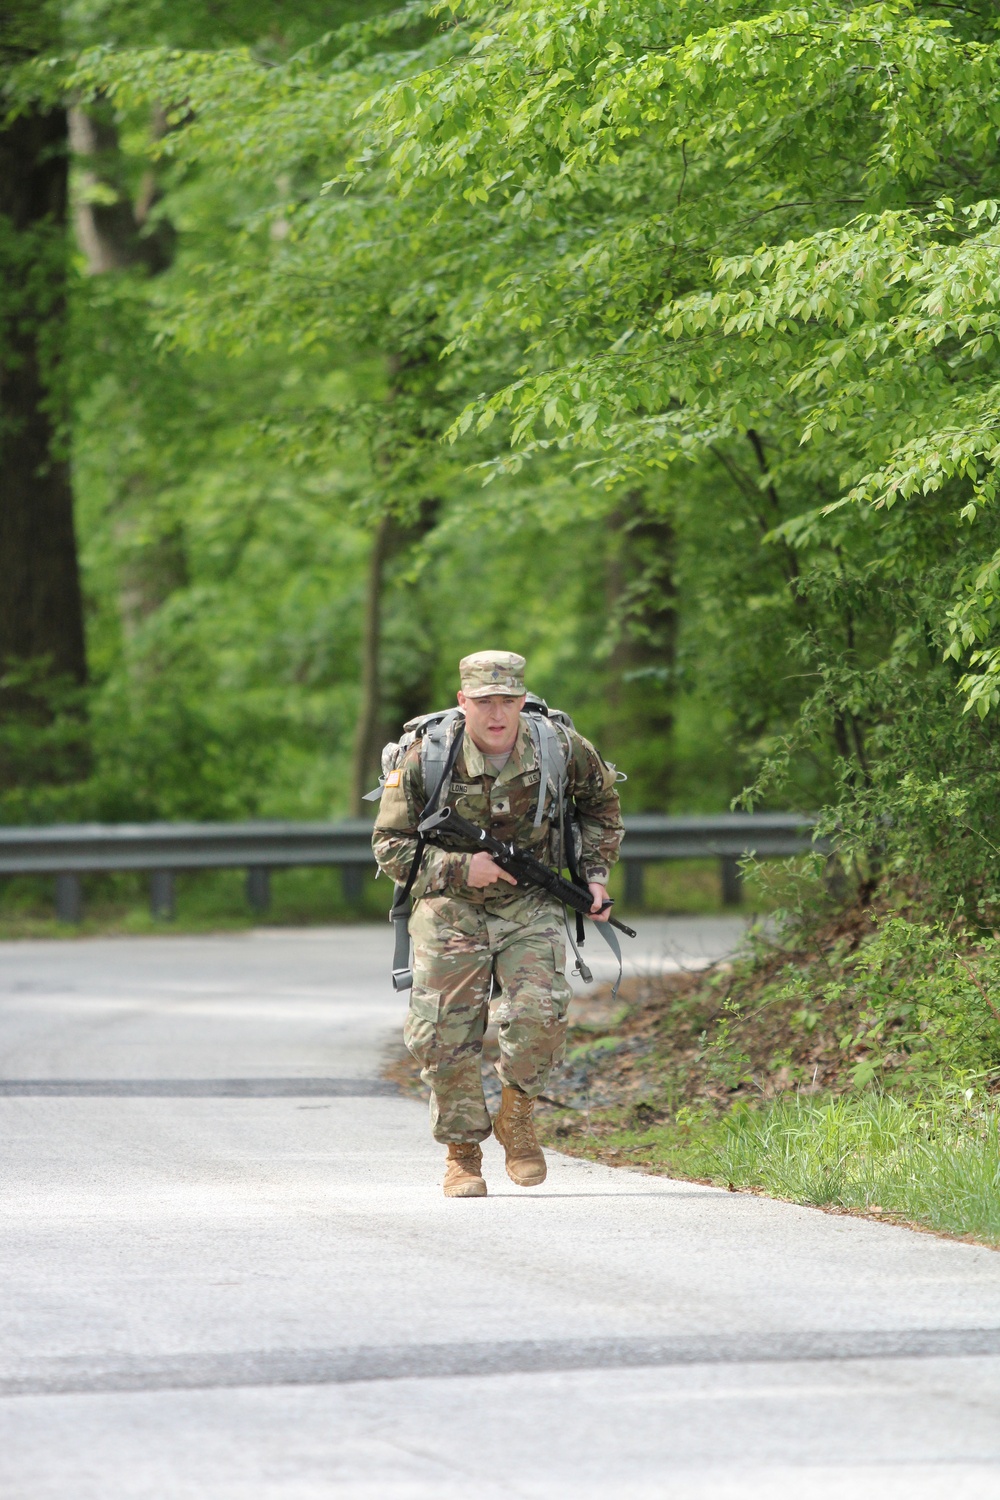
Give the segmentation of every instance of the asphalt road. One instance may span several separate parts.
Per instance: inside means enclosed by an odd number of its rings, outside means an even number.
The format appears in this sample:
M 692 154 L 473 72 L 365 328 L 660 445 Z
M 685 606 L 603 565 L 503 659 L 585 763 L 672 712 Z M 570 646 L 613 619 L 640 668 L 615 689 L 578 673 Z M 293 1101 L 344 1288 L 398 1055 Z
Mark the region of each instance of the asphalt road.
M 444 1200 L 440 1151 L 428 1137 L 422 1104 L 384 1092 L 378 1062 L 400 1026 L 402 1007 L 385 984 L 389 934 L 380 928 L 238 936 L 9 944 L 0 947 L 0 1112 L 4 1139 L 0 1244 L 0 1493 L 4 1500 L 425 1500 L 654 1500 L 754 1500 L 784 1496 L 961 1500 L 1000 1494 L 1000 1255 L 896 1228 L 554 1157 L 543 1189 L 519 1191 L 503 1176 L 498 1149 L 487 1143 L 488 1199 Z M 732 941 L 733 926 L 649 924 L 639 961 L 654 965 L 704 961 Z

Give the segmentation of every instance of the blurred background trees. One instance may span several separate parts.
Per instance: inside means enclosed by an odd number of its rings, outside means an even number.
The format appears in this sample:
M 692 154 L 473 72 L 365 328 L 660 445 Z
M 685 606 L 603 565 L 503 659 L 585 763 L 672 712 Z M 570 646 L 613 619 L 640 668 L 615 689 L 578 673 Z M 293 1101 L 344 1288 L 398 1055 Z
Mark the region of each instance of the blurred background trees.
M 865 868 L 915 870 L 944 900 L 992 898 L 998 657 L 994 505 L 996 212 L 1000 77 L 992 9 L 972 4 L 761 5 L 729 0 L 710 9 L 672 0 L 582 8 L 342 4 L 143 5 L 77 0 L 5 43 L 4 252 L 30 266 L 31 319 L 6 313 L 3 373 L 29 369 L 16 338 L 38 347 L 45 380 L 28 402 L 45 457 L 22 462 L 39 508 L 46 484 L 62 509 L 16 580 L 46 579 L 62 635 L 24 632 L 41 614 L 4 590 L 3 819 L 346 815 L 375 776 L 379 745 L 409 714 L 451 699 L 460 654 L 490 644 L 525 652 L 534 688 L 560 705 L 627 771 L 630 809 L 722 810 L 749 785 L 755 804 L 829 808 Z M 33 160 L 50 176 L 35 228 L 19 221 L 11 195 Z M 71 475 L 88 657 L 72 584 Z M 5 384 L 3 442 L 28 431 Z M 46 121 L 50 144 L 27 143 L 28 121 Z
M 666 575 L 652 538 L 670 523 L 630 501 L 605 525 L 604 506 L 557 469 L 495 496 L 468 467 L 490 453 L 482 444 L 454 453 L 441 440 L 483 373 L 444 371 L 448 315 L 418 281 L 437 253 L 413 244 L 414 269 L 366 242 L 373 210 L 387 227 L 396 207 L 357 193 L 358 213 L 344 212 L 345 195 L 322 199 L 323 183 L 348 163 L 356 104 L 421 45 L 434 46 L 439 27 L 421 11 L 372 26 L 380 6 L 140 7 L 87 4 L 54 9 L 53 30 L 34 47 L 46 70 L 13 68 L 7 87 L 12 104 L 49 87 L 64 103 L 57 169 L 72 176 L 72 202 L 52 224 L 69 286 L 69 324 L 54 339 L 64 356 L 73 419 L 59 430 L 70 447 L 88 631 L 87 741 L 93 758 L 83 774 L 55 775 L 35 758 L 42 727 L 7 711 L 4 742 L 27 746 L 2 795 L 4 819 L 314 816 L 351 812 L 377 775 L 379 747 L 407 716 L 454 695 L 457 656 L 488 641 L 514 642 L 531 657 L 534 686 L 565 703 L 622 758 L 641 750 L 647 769 L 629 784 L 650 808 L 670 800 L 674 685 L 657 652 L 675 653 L 675 607 L 655 596 Z M 726 774 L 695 792 L 705 805 L 722 805 L 732 789 Z M 49 687 L 48 729 L 69 723 Z M 495 361 L 508 374 L 515 351 Z

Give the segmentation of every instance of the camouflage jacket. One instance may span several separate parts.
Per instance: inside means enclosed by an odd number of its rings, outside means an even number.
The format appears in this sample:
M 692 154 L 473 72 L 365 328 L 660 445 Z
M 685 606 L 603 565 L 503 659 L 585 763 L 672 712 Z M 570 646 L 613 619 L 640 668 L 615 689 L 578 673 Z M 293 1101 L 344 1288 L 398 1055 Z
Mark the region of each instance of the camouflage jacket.
M 530 730 L 522 716 L 517 739 L 509 760 L 496 778 L 490 773 L 483 755 L 466 733 L 452 775 L 447 802 L 468 820 L 552 864 L 554 839 L 559 836 L 549 817 L 558 818 L 558 809 L 549 806 L 538 828 L 534 827 L 540 772 Z M 605 883 L 617 856 L 623 833 L 615 774 L 585 738 L 568 730 L 571 751 L 567 768 L 567 790 L 578 811 L 582 837 L 581 872 L 586 880 Z M 426 802 L 419 743 L 414 743 L 384 789 L 373 836 L 373 849 L 380 869 L 395 881 L 405 883 L 416 848 L 416 827 Z M 437 893 L 455 894 L 476 904 L 516 898 L 523 893 L 503 881 L 482 890 L 466 885 L 471 854 L 455 853 L 428 846 L 413 891 L 414 899 Z

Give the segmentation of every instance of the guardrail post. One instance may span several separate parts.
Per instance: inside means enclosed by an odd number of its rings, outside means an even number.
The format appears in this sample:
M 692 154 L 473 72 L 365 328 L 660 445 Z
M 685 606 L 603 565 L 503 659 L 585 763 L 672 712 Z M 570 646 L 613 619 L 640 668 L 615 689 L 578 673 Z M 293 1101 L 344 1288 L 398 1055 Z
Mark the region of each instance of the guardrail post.
M 150 872 L 149 881 L 150 909 L 153 919 L 172 920 L 175 914 L 175 890 L 173 873 L 168 870 L 155 870 Z
M 254 912 L 263 914 L 269 910 L 271 902 L 270 871 L 267 866 L 251 866 L 246 873 L 246 892 L 248 904 Z
M 642 860 L 624 859 L 624 894 L 625 904 L 630 908 L 641 908 L 644 903 L 644 866 Z
M 721 892 L 723 905 L 739 905 L 742 900 L 742 877 L 737 856 L 722 856 L 721 861 Z
M 362 866 L 355 864 L 346 864 L 341 867 L 342 873 L 342 889 L 345 900 L 352 905 L 360 904 L 363 895 L 364 875 L 364 870 Z
M 55 902 L 57 919 L 61 922 L 73 924 L 79 923 L 82 918 L 82 887 L 80 875 L 70 872 L 56 874 L 55 881 Z

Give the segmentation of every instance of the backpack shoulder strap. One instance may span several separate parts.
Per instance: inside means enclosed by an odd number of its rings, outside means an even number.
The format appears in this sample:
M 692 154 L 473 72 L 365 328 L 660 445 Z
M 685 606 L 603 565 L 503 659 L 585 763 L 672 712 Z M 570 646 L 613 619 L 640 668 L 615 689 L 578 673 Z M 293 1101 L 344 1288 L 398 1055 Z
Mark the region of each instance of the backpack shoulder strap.
M 436 811 L 442 791 L 446 792 L 464 735 L 464 716 L 457 712 L 448 719 L 454 729 L 450 736 L 438 732 L 443 726 L 435 725 L 421 743 L 421 757 L 427 795 L 425 813 Z M 405 883 L 394 885 L 394 900 L 389 914 L 395 935 L 392 980 L 394 990 L 399 992 L 412 988 L 412 967 L 409 962 L 410 943 L 408 923 L 411 910 L 410 896 L 422 862 L 425 845 L 424 837 L 418 833 L 413 857 Z M 437 745 L 431 744 L 430 775 L 437 779 L 432 790 L 428 783 L 427 763 L 424 759 L 426 741 L 434 734 L 443 751 L 439 766 Z
M 447 796 L 453 766 L 458 752 L 457 741 L 461 740 L 464 727 L 464 715 L 456 708 L 444 715 L 425 732 L 421 739 L 421 766 L 425 796 L 425 814 L 436 810 L 442 798 Z
M 546 792 L 551 782 L 554 801 L 560 803 L 563 796 L 567 767 L 567 751 L 557 730 L 547 717 L 532 713 L 526 715 L 533 741 L 540 772 L 538 796 L 533 826 L 539 827 L 544 816 Z

